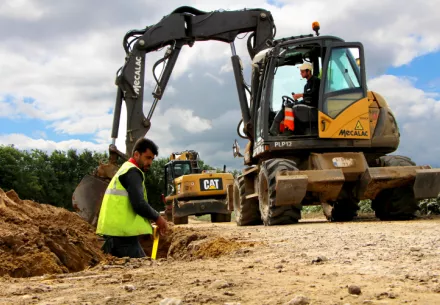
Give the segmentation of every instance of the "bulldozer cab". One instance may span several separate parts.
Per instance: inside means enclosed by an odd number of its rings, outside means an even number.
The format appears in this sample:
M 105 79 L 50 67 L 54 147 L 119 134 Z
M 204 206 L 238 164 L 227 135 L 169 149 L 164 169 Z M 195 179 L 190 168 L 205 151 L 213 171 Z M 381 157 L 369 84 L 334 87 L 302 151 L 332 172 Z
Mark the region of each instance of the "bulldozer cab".
M 330 36 L 304 38 L 283 42 L 274 47 L 259 64 L 262 81 L 261 90 L 254 106 L 255 116 L 255 142 L 291 139 L 318 138 L 345 138 L 370 139 L 369 129 L 368 106 L 366 102 L 367 91 L 365 75 L 363 47 L 360 43 L 347 43 L 338 38 Z M 320 79 L 319 92 L 319 97 L 312 100 L 293 100 L 292 93 L 303 93 L 307 80 L 302 78 L 299 67 L 306 62 L 313 66 L 312 75 Z M 286 107 L 293 108 L 294 124 L 294 132 L 283 131 L 284 113 Z

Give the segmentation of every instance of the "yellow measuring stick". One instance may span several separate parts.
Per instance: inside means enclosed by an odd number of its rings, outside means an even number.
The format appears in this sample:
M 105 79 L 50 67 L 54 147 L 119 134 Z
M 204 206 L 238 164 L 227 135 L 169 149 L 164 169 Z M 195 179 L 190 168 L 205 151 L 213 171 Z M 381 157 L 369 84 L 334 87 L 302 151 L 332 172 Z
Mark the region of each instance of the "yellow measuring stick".
M 152 251 L 151 258 L 154 260 L 156 260 L 157 250 L 158 250 L 159 236 L 158 227 L 155 226 L 154 229 L 153 235 L 154 239 Z

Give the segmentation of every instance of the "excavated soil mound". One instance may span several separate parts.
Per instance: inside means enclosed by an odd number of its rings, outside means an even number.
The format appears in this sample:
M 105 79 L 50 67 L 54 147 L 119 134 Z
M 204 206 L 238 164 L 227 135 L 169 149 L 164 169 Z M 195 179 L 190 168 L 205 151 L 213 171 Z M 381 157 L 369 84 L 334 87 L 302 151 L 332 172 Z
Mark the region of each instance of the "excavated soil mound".
M 209 232 L 205 233 L 191 228 L 173 226 L 170 229 L 171 233 L 166 236 L 160 237 L 157 258 L 170 258 L 178 260 L 190 260 L 208 258 L 215 258 L 234 253 L 242 249 L 253 247 L 255 243 L 251 242 L 245 242 L 223 238 Z M 151 256 L 153 241 L 148 236 L 141 241 L 141 244 L 147 256 Z
M 94 233 L 94 229 L 78 215 L 61 208 L 26 200 L 21 200 L 14 191 L 5 192 L 0 188 L 0 276 L 7 275 L 14 277 L 24 277 L 37 276 L 45 274 L 63 273 L 81 271 L 98 263 L 105 258 L 100 249 L 102 243 Z

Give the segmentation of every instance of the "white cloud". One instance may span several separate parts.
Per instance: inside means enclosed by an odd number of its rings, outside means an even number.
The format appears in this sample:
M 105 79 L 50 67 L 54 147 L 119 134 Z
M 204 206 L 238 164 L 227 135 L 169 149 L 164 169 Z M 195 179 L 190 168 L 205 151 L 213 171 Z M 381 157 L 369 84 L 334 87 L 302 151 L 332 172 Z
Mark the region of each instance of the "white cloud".
M 73 139 L 57 142 L 49 140 L 41 139 L 34 139 L 30 137 L 26 136 L 22 134 L 10 134 L 6 135 L 0 135 L 0 145 L 8 145 L 13 144 L 16 148 L 26 150 L 34 149 L 38 149 L 46 151 L 51 152 L 55 150 L 62 150 L 75 149 L 79 151 L 87 150 L 94 151 L 103 152 L 108 149 L 108 145 L 98 144 L 90 142 Z
M 174 87 L 170 85 L 171 86 L 167 86 L 166 91 L 167 96 L 175 96 L 178 92 Z
M 0 117 L 11 118 L 16 117 L 16 112 L 15 108 L 11 104 L 4 101 L 0 101 Z
M 104 115 L 92 116 L 73 117 L 69 119 L 57 121 L 49 125 L 49 127 L 54 129 L 57 132 L 73 135 L 84 134 L 93 134 L 102 129 L 110 128 L 112 123 L 113 118 L 113 114 L 102 114 Z
M 229 62 L 220 67 L 220 73 L 231 73 L 233 70 L 232 64 Z
M 413 83 L 407 78 L 388 75 L 384 75 L 374 79 L 369 82 L 369 89 L 376 91 L 384 97 L 395 115 L 401 132 L 401 139 L 400 146 L 397 153 L 409 156 L 419 163 L 427 163 L 440 165 L 440 150 L 438 130 L 440 130 L 440 94 L 436 94 L 428 93 L 414 87 Z
M 224 84 L 224 80 L 219 77 L 207 72 L 206 73 L 205 71 L 204 76 L 206 76 L 212 79 L 220 85 L 223 85 Z
M 3 0 L 0 4 L 0 16 L 9 18 L 34 21 L 42 18 L 48 11 L 47 7 L 42 6 L 40 2 L 38 5 L 35 1 L 29 0 Z
M 173 108 L 167 110 L 164 114 L 164 118 L 170 118 L 165 120 L 170 123 L 170 127 L 175 126 L 183 128 L 187 132 L 195 134 L 211 129 L 211 125 L 210 121 L 200 117 L 194 115 L 194 111 L 185 109 Z M 163 123 L 163 119 L 161 122 Z
M 427 120 L 436 118 L 436 117 L 440 119 L 440 94 L 432 93 L 428 93 L 420 89 L 415 88 L 413 83 L 410 79 L 403 77 L 398 77 L 391 75 L 383 75 L 381 76 L 370 80 L 368 84 L 370 89 L 376 91 L 385 97 L 399 120 L 407 121 L 418 120 Z
M 45 132 L 41 130 L 36 130 L 32 132 L 32 134 L 33 138 L 37 138 L 37 139 L 39 138 L 46 139 L 48 138 L 46 132 Z

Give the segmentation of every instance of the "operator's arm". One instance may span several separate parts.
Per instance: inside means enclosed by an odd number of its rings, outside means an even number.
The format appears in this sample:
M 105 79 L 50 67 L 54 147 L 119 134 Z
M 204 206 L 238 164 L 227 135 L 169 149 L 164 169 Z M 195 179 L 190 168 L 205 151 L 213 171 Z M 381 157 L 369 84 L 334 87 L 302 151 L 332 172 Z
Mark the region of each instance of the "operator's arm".
M 135 212 L 139 215 L 145 218 L 155 221 L 159 218 L 160 214 L 150 206 L 148 202 L 144 199 L 143 188 L 143 180 L 142 175 L 137 168 L 132 168 L 124 174 L 120 176 L 120 181 L 128 193 L 130 202 Z
M 297 93 L 299 94 L 292 94 L 292 97 L 296 100 L 300 98 L 303 98 L 303 94 L 301 93 Z
M 317 105 L 317 101 L 319 100 L 319 93 L 320 79 L 316 77 L 313 77 L 311 80 L 311 84 L 305 91 L 303 95 L 303 98 L 306 103 L 316 103 Z

